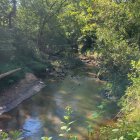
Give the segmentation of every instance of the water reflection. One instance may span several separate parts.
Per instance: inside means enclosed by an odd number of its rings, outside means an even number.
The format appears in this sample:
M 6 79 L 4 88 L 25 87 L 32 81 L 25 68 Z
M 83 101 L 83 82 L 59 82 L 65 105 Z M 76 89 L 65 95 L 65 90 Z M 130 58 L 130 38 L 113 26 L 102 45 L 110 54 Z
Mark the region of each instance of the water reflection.
M 24 125 L 23 123 L 23 129 L 22 127 L 23 131 L 23 137 L 25 138 L 30 137 L 34 140 L 37 139 L 37 140 L 41 137 L 42 133 L 42 127 L 43 129 L 42 125 L 43 126 L 39 118 L 35 117 L 28 116 L 27 120 L 26 118 Z
M 67 78 L 62 81 L 56 81 L 50 82 L 52 81 L 46 81 L 47 85 L 45 89 L 41 91 L 38 95 L 33 97 L 30 99 L 19 105 L 20 106 L 9 113 L 14 117 L 8 123 L 7 128 L 14 129 L 24 129 L 24 133 L 23 136 L 28 140 L 28 137 L 31 137 L 32 140 L 40 140 L 40 138 L 37 138 L 42 135 L 42 131 L 44 136 L 52 136 L 54 140 L 59 140 L 61 139 L 57 137 L 60 132 L 60 127 L 61 123 L 59 122 L 63 121 L 64 112 L 65 106 L 70 105 L 74 111 L 74 114 L 73 119 L 76 120 L 76 127 L 73 128 L 73 132 L 79 135 L 79 139 L 81 140 L 85 140 L 84 135 L 85 137 L 86 133 L 87 133 L 85 129 L 86 127 L 85 121 L 86 123 L 86 118 L 89 118 L 92 114 L 93 111 L 98 111 L 98 110 L 97 106 L 101 104 L 102 100 L 103 100 L 98 93 L 99 88 L 103 85 L 101 83 L 92 78 L 86 77 L 80 77 L 80 76 L 77 78 L 68 76 Z M 16 115 L 16 112 L 18 112 L 18 115 Z M 109 114 L 106 115 L 109 116 Z M 17 117 L 14 116 L 19 116 Z

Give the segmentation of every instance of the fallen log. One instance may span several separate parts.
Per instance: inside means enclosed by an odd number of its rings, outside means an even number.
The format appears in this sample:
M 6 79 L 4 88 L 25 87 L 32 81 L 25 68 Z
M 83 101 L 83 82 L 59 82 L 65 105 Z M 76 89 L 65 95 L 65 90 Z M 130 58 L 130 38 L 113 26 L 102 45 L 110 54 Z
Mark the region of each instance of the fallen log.
M 0 79 L 1 79 L 16 72 L 21 70 L 21 68 L 18 68 L 7 72 L 0 75 Z

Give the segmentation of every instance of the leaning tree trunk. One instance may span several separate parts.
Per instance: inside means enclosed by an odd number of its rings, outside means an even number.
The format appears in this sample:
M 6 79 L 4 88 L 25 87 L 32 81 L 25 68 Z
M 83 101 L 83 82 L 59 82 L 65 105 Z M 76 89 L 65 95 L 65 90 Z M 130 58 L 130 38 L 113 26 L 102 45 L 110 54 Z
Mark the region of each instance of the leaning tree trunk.
M 14 73 L 21 70 L 21 68 L 17 68 L 19 69 L 15 69 L 7 72 L 0 75 L 0 79 L 1 79 Z

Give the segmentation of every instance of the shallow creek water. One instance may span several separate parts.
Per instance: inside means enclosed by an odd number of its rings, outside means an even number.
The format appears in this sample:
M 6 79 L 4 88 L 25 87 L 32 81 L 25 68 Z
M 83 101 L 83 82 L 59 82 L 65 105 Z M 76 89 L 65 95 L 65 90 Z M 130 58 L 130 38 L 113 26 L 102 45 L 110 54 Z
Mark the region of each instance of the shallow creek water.
M 65 113 L 65 107 L 67 106 L 71 106 L 74 112 L 73 115 L 73 120 L 75 120 L 76 121 L 73 128 L 72 127 L 73 133 L 77 134 L 80 140 L 84 140 L 86 139 L 87 131 L 86 127 L 88 126 L 86 120 L 91 118 L 92 114 L 96 111 L 97 113 L 100 109 L 96 106 L 102 105 L 101 104 L 104 100 L 99 93 L 99 91 L 103 85 L 103 82 L 100 81 L 94 78 L 93 78 L 86 76 L 80 76 L 76 75 L 74 76 L 67 76 L 64 80 L 60 81 L 54 80 L 46 80 L 46 87 L 36 95 L 20 104 L 18 107 L 7 113 L 6 114 L 11 116 L 11 119 L 3 121 L 0 122 L 0 123 L 4 129 L 24 129 L 28 131 L 25 131 L 24 136 L 31 136 L 36 133 L 39 135 L 39 137 L 35 136 L 36 137 L 32 139 L 34 140 L 40 140 L 40 136 L 42 131 L 43 135 L 52 136 L 54 140 L 60 140 L 60 138 L 58 138 L 58 133 L 60 133 L 60 126 L 61 126 L 60 122 L 63 121 L 63 117 Z M 96 124 L 102 120 L 106 118 L 109 118 L 112 114 L 113 106 L 110 106 L 110 109 L 105 112 L 99 119 L 93 120 L 92 124 Z

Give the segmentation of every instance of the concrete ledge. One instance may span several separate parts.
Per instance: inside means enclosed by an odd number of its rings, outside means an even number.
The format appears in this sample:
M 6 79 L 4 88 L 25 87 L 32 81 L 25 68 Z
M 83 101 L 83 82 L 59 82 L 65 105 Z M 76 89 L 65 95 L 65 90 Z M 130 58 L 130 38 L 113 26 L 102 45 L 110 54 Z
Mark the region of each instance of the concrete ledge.
M 36 79 L 32 81 L 32 79 L 30 82 L 26 83 L 27 80 L 24 80 L 24 83 L 23 81 L 19 83 L 20 84 L 14 86 L 13 88 L 9 89 L 8 89 L 3 97 L 4 98 L 0 100 L 0 115 L 4 113 L 5 112 L 7 112 L 19 105 L 20 103 L 34 95 L 38 93 L 41 89 L 45 87 L 45 84 L 41 81 Z

